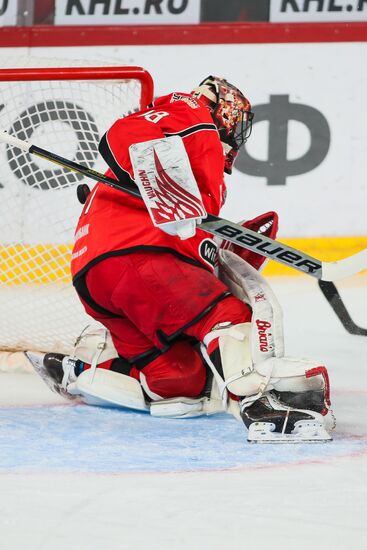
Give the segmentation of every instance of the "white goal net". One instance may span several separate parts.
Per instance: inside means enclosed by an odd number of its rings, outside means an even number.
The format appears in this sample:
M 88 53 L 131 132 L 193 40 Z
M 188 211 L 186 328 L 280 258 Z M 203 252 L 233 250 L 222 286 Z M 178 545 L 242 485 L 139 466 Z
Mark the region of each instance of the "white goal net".
M 0 144 L 0 350 L 70 351 L 76 337 L 88 321 L 71 285 L 69 265 L 75 225 L 81 208 L 76 196 L 76 185 L 82 183 L 95 184 L 81 175 L 7 145 Z M 152 84 L 150 74 L 138 67 L 76 66 L 57 60 L 47 64 L 43 60 L 33 61 L 34 66 L 16 68 L 17 62 L 8 59 L 7 68 L 0 69 L 0 128 L 21 139 L 103 173 L 107 169 L 98 153 L 98 141 L 113 122 L 127 113 L 146 106 L 152 99 Z

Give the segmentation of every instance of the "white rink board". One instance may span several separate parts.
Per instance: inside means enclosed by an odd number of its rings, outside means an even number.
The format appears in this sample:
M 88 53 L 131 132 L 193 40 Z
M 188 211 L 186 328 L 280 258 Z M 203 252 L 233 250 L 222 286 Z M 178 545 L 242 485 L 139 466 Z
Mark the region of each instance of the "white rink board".
M 265 44 L 174 46 L 120 46 L 53 48 L 34 48 L 31 53 L 35 56 L 51 56 L 90 59 L 144 67 L 154 76 L 156 96 L 173 90 L 186 91 L 210 73 L 224 76 L 244 90 L 255 106 L 268 103 L 271 95 L 289 96 L 289 102 L 309 106 L 320 111 L 327 121 L 331 135 L 330 148 L 323 162 L 313 170 L 296 176 L 288 176 L 286 185 L 267 185 L 265 178 L 245 174 L 236 170 L 227 180 L 229 187 L 228 200 L 222 212 L 223 216 L 235 220 L 251 217 L 267 210 L 277 210 L 280 216 L 280 237 L 291 237 L 366 235 L 365 206 L 367 202 L 367 188 L 365 181 L 367 170 L 367 112 L 365 106 L 367 91 L 367 77 L 365 66 L 367 43 Z M 296 159 L 306 152 L 310 144 L 310 133 L 306 126 L 292 120 L 288 126 L 288 159 Z M 268 122 L 256 123 L 248 147 L 248 153 L 256 159 L 267 160 Z M 21 48 L 18 53 L 26 54 L 26 49 Z

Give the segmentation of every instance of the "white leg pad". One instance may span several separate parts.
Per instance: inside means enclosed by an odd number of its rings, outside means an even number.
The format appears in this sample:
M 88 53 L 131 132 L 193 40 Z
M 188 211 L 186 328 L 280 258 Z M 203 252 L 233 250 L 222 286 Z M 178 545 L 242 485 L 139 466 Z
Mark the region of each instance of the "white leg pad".
M 219 345 L 224 377 L 227 389 L 232 393 L 239 396 L 244 396 L 256 394 L 263 388 L 264 390 L 270 378 L 271 369 L 269 364 L 269 369 L 263 369 L 264 372 L 254 368 L 252 357 L 250 340 L 251 336 L 252 328 L 250 323 L 244 323 L 223 330 L 224 335 L 219 337 Z
M 273 366 L 271 361 L 263 361 L 260 368 L 253 363 L 251 347 L 251 340 L 252 328 L 250 323 L 243 323 L 232 326 L 224 326 L 210 332 L 205 338 L 201 350 L 206 361 L 213 373 L 219 388 L 221 397 L 226 404 L 227 399 L 227 390 L 236 395 L 241 397 L 248 396 L 255 396 L 252 398 L 258 398 L 265 390 L 268 384 Z M 211 340 L 218 338 L 223 374 L 223 380 L 205 350 Z
M 151 403 L 150 410 L 151 415 L 156 417 L 177 418 L 187 418 L 220 413 L 224 411 L 221 400 L 214 400 L 206 398 L 192 399 L 184 397 L 177 397 L 179 398 L 167 399 Z
M 268 389 L 274 389 L 280 391 L 301 392 L 313 390 L 320 390 L 324 388 L 325 384 L 325 380 L 320 371 L 319 375 L 308 376 L 314 369 L 319 370 L 326 369 L 316 362 L 312 360 L 286 357 L 272 359 L 273 365 L 272 374 Z
M 104 369 L 96 368 L 93 374 L 91 369 L 85 371 L 77 378 L 76 382 L 68 386 L 68 392 L 73 395 L 81 396 L 81 400 L 89 405 L 112 407 L 119 407 L 148 412 L 154 417 L 183 418 L 214 414 L 225 411 L 217 393 L 209 398 L 205 397 L 196 399 L 181 397 L 169 399 L 160 399 L 147 404 L 140 384 L 136 379 L 122 374 Z
M 221 250 L 219 257 L 219 277 L 239 299 L 250 305 L 252 310 L 252 322 L 225 327 L 225 323 L 205 337 L 203 345 L 207 346 L 213 339 L 218 338 L 224 379 L 221 379 L 202 345 L 202 352 L 212 370 L 225 401 L 227 388 L 232 394 L 245 398 L 245 403 L 250 403 L 258 398 L 267 390 L 275 389 L 279 391 L 302 392 L 323 389 L 328 385 L 326 369 L 313 361 L 284 357 L 284 346 L 281 308 L 273 292 L 265 280 L 253 267 L 229 250 Z
M 206 415 L 210 415 L 225 412 L 226 408 L 224 406 L 219 394 L 219 389 L 214 379 L 213 382 L 210 397 L 203 397 L 195 399 L 184 397 L 180 397 L 155 401 L 150 404 L 150 411 L 151 415 L 156 417 L 177 418 L 187 418 Z
M 221 250 L 219 256 L 219 277 L 229 288 L 235 296 L 251 306 L 252 312 L 251 355 L 254 363 L 259 363 L 271 357 L 282 357 L 284 353 L 284 344 L 282 314 L 282 309 L 271 288 L 259 272 L 238 256 L 229 250 Z
M 122 407 L 142 411 L 149 411 L 149 406 L 146 404 L 140 383 L 134 378 L 115 372 L 104 369 L 96 368 L 94 371 L 91 369 L 85 371 L 80 374 L 75 383 L 68 385 L 68 393 L 75 395 L 81 395 L 82 401 L 90 405 Z
M 313 390 L 328 390 L 328 384 L 325 368 L 311 360 L 286 357 L 271 357 L 256 364 L 253 362 L 250 343 L 253 332 L 250 322 L 232 326 L 219 328 L 208 334 L 203 343 L 207 345 L 213 339 L 218 338 L 223 374 L 223 380 L 220 376 L 203 346 L 202 351 L 207 362 L 214 374 L 224 403 L 227 399 L 226 390 L 242 398 L 244 403 L 248 404 L 259 398 L 264 391 L 275 389 L 279 391 L 302 392 Z

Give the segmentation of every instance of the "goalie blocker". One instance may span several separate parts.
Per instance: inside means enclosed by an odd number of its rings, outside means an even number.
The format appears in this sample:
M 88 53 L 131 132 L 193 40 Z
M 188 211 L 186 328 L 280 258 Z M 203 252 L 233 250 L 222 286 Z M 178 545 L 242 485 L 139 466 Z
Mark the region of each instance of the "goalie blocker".
M 273 293 L 261 275 L 245 261 L 230 250 L 222 248 L 219 255 L 220 271 L 219 276 L 236 296 L 250 305 L 253 311 L 252 322 L 232 326 L 223 322 L 207 335 L 201 347 L 202 354 L 214 375 L 209 377 L 204 392 L 196 399 L 183 396 L 170 399 L 163 399 L 148 390 L 141 372 L 140 382 L 126 375 L 100 367 L 118 357 L 108 332 L 104 330 L 90 331 L 83 334 L 79 340 L 72 358 L 49 354 L 45 356 L 27 355 L 36 369 L 52 389 L 70 398 L 78 398 L 90 405 L 125 407 L 148 412 L 154 416 L 184 418 L 226 411 L 243 420 L 248 429 L 248 440 L 252 442 L 282 442 L 327 441 L 331 439 L 326 427 L 325 419 L 330 406 L 328 378 L 326 368 L 312 361 L 285 357 L 284 352 L 281 309 Z M 77 366 L 81 361 L 92 367 L 79 374 Z
M 181 136 L 172 136 L 168 138 L 152 140 L 131 145 L 129 149 L 130 157 L 134 172 L 134 179 L 139 189 L 154 226 L 171 235 L 177 235 L 183 240 L 195 235 L 197 222 L 199 223 L 208 215 L 202 202 L 200 190 L 193 174 L 189 159 L 182 140 Z

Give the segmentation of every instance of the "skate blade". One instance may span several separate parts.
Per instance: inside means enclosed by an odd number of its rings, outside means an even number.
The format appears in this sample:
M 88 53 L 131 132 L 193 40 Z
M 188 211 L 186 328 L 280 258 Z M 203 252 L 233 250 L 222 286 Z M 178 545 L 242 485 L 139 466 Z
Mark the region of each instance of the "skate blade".
M 46 354 L 42 353 L 24 352 L 25 355 L 30 362 L 33 367 L 35 371 L 42 379 L 51 391 L 58 394 L 67 399 L 72 401 L 77 399 L 77 396 L 72 395 L 60 387 L 55 381 L 49 374 L 46 369 L 43 362 Z
M 30 352 L 24 352 L 25 355 L 38 375 L 42 378 L 47 385 L 52 391 L 56 391 L 54 387 L 55 386 L 54 381 L 51 380 L 44 366 L 43 362 L 45 354 Z
M 43 361 L 45 354 L 36 353 L 30 352 L 24 352 L 24 354 L 31 364 L 34 369 L 35 369 L 37 373 L 41 374 L 42 370 L 44 372 Z
M 303 443 L 323 443 L 332 441 L 332 437 L 326 430 L 323 424 L 319 422 L 301 421 L 296 423 L 293 433 L 282 433 L 274 431 L 275 425 L 271 423 L 260 422 L 252 423 L 249 428 L 247 441 L 251 443 L 290 443 L 294 444 Z

